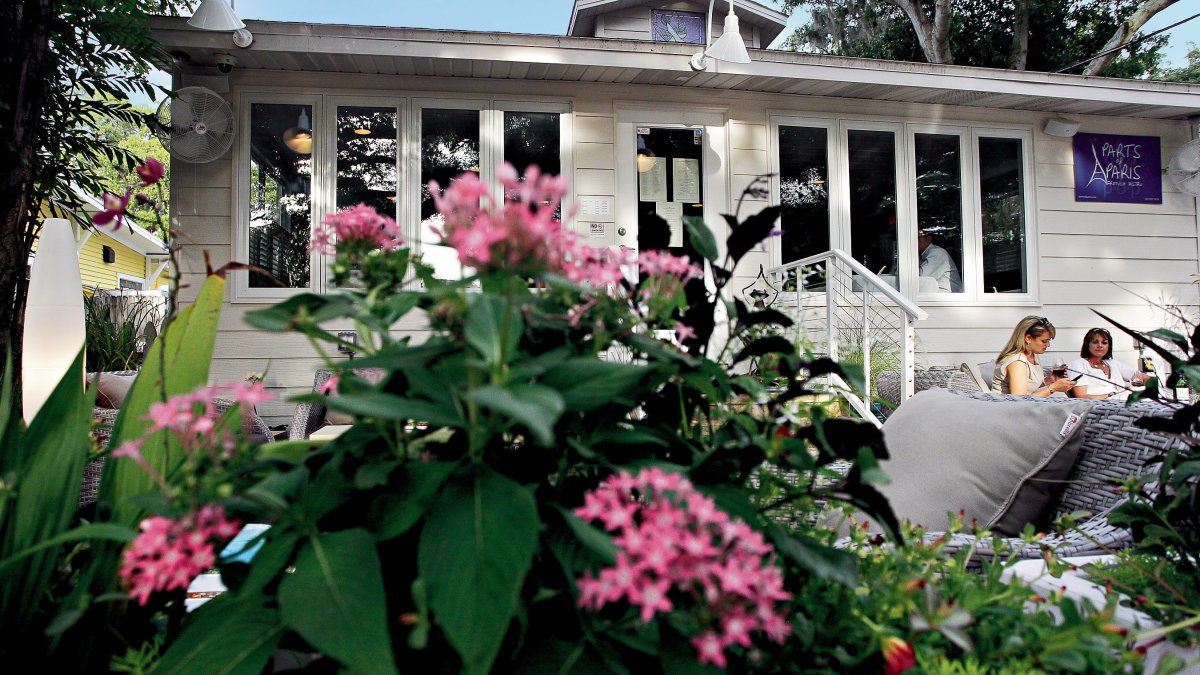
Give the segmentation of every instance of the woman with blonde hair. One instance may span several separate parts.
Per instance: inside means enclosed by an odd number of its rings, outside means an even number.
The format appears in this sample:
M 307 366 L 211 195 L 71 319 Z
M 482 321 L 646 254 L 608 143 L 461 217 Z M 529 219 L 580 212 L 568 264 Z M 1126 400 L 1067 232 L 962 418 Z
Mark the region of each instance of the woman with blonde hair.
M 1075 383 L 1069 379 L 1045 376 L 1037 357 L 1045 353 L 1056 333 L 1054 326 L 1044 317 L 1027 316 L 1018 323 L 1004 348 L 998 356 L 992 380 L 993 388 L 1006 394 L 1049 396 L 1055 393 L 1071 391 Z

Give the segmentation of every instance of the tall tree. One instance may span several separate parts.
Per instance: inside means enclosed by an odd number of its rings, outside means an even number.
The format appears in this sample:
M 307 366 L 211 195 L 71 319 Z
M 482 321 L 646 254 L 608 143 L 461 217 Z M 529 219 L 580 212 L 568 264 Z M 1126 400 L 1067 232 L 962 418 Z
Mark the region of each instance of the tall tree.
M 790 38 L 788 45 L 799 50 L 842 55 L 1029 70 L 1053 71 L 1093 56 L 1110 46 L 1127 45 L 1150 17 L 1179 0 L 784 0 L 785 10 L 808 9 L 811 19 Z M 1153 38 L 1089 62 L 1089 73 L 1120 77 L 1147 76 L 1157 65 L 1164 38 Z
M 40 226 L 40 210 L 54 201 L 71 210 L 81 206 L 70 184 L 92 193 L 103 193 L 103 185 L 94 169 L 100 157 L 132 167 L 137 158 L 93 131 L 102 119 L 119 119 L 134 125 L 142 116 L 128 103 L 128 94 L 139 91 L 153 96 L 154 88 L 147 78 L 156 53 L 145 20 L 150 13 L 177 13 L 187 5 L 181 0 L 3 0 L 0 4 L 0 354 L 11 349 L 15 363 L 20 363 L 22 329 L 27 287 L 26 265 Z
M 1187 54 L 1187 65 L 1177 68 L 1168 68 L 1156 70 L 1153 75 L 1154 79 L 1167 81 L 1200 83 L 1200 48 L 1194 43 L 1188 43 L 1191 48 Z

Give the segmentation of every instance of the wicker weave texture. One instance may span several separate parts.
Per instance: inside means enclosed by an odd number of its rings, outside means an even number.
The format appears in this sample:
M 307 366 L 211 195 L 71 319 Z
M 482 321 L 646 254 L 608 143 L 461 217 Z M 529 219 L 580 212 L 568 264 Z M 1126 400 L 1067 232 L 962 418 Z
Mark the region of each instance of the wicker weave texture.
M 293 418 L 288 430 L 288 440 L 304 440 L 323 425 L 325 419 L 326 407 L 320 402 L 306 402 L 298 404 L 294 412 Z M 326 369 L 317 369 L 314 378 L 313 391 L 317 392 L 334 374 L 332 370 Z

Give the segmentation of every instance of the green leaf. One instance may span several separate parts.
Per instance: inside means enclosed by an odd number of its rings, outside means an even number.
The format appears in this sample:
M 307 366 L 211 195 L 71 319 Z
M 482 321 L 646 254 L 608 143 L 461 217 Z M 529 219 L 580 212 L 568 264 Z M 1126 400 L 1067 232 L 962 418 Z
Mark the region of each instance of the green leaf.
M 487 386 L 471 391 L 466 398 L 471 401 L 508 417 L 528 428 L 538 443 L 544 446 L 550 446 L 554 440 L 553 428 L 564 410 L 564 402 L 562 396 L 555 390 L 541 385 L 515 385 L 508 388 Z
M 203 606 L 195 612 L 190 623 L 174 642 L 155 667 L 154 672 L 162 675 L 200 673 L 259 675 L 276 649 L 284 631 L 277 611 L 267 606 L 265 598 L 260 596 L 246 599 L 235 599 L 226 593 Z
M 599 557 L 602 562 L 608 565 L 615 564 L 617 550 L 612 537 L 600 529 L 584 521 L 562 507 L 558 507 L 566 523 L 571 530 L 585 546 Z
M 0 570 L 40 551 L 70 542 L 94 540 L 106 540 L 124 543 L 132 542 L 136 536 L 136 532 L 130 528 L 108 523 L 88 523 L 41 541 L 37 544 L 22 551 L 7 557 L 0 562 Z
M 492 365 L 504 364 L 514 353 L 523 329 L 521 317 L 516 307 L 506 304 L 505 298 L 489 295 L 477 295 L 468 311 L 465 335 L 467 342 L 482 355 L 485 362 Z
M 455 468 L 455 464 L 444 462 L 410 462 L 399 474 L 394 488 L 373 503 L 368 515 L 368 522 L 372 524 L 378 541 L 391 539 L 409 530 L 428 510 L 438 491 Z
M 489 671 L 516 611 L 520 591 L 537 547 L 539 522 L 535 503 L 531 494 L 519 485 L 485 466 L 471 467 L 466 475 L 449 483 L 439 496 L 421 533 L 418 554 L 418 575 L 425 580 L 431 609 L 448 640 L 462 658 L 465 672 L 480 675 Z
M 640 380 L 654 369 L 647 366 L 603 361 L 595 359 L 575 358 L 551 369 L 544 375 L 543 383 L 558 390 L 561 394 L 566 410 L 577 411 L 589 411 L 623 398 L 630 398 L 634 393 Z
M 339 661 L 352 671 L 382 673 L 396 673 L 387 619 L 385 593 L 380 563 L 373 538 L 366 529 L 356 529 L 311 536 L 297 556 L 294 573 L 286 576 L 280 584 L 278 593 L 281 615 L 285 623 L 323 653 Z
M 465 423 L 452 408 L 445 408 L 420 399 L 406 398 L 378 391 L 368 391 L 331 397 L 326 400 L 327 408 L 363 417 L 369 417 L 383 420 L 404 421 L 412 420 L 427 423 L 434 426 L 462 427 Z
M 415 347 L 403 346 L 393 350 L 362 358 L 356 358 L 353 362 L 354 368 L 382 368 L 388 370 L 403 370 L 415 367 L 423 367 L 445 355 L 454 351 L 456 347 L 451 343 L 438 340 L 429 342 Z
M 146 359 L 127 396 L 115 423 L 110 447 L 117 447 L 125 441 L 141 437 L 151 424 L 144 418 L 152 404 L 174 395 L 190 392 L 207 383 L 219 318 L 224 297 L 224 279 L 210 275 L 201 288 L 195 303 L 183 309 L 167 326 L 149 350 Z M 128 498 L 157 489 L 152 477 L 132 460 L 106 461 L 100 489 L 100 501 L 112 505 L 112 521 L 133 526 L 140 520 L 144 510 Z M 170 475 L 182 458 L 182 448 L 172 435 L 161 430 L 148 438 L 141 447 L 140 454 L 161 475 Z
M 714 235 L 705 223 L 702 217 L 694 216 L 687 216 L 683 220 L 687 228 L 692 245 L 703 258 L 711 262 L 716 261 L 718 254 L 717 244 Z
M 321 295 L 306 293 L 293 297 L 267 308 L 246 313 L 245 322 L 256 328 L 274 332 L 280 332 L 297 329 L 299 317 L 303 317 L 315 324 L 333 319 L 351 316 L 355 310 L 353 303 L 347 298 L 341 295 Z
M 777 526 L 771 525 L 767 532 L 777 550 L 803 568 L 820 578 L 833 580 L 848 586 L 853 586 L 857 581 L 857 559 L 853 553 L 837 549 L 808 538 L 790 535 Z
M 1154 675 L 1172 675 L 1183 671 L 1187 664 L 1179 654 L 1169 651 L 1163 652 Z

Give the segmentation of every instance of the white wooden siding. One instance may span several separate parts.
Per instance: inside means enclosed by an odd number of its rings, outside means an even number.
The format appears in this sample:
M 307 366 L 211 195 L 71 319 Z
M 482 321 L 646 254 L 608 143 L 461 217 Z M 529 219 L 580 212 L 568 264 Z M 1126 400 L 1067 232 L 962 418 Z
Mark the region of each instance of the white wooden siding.
M 1039 210 L 1032 215 L 1042 259 L 1037 304 L 926 306 L 930 318 L 917 326 L 919 364 L 973 363 L 993 358 L 1019 319 L 1028 314 L 1047 316 L 1059 329 L 1050 353 L 1065 356 L 1077 354 L 1084 331 L 1103 322 L 1090 311 L 1091 306 L 1137 328 L 1149 329 L 1166 323 L 1167 315 L 1150 304 L 1182 304 L 1193 317 L 1197 312 L 1197 287 L 1190 284 L 1198 270 L 1196 200 L 1181 193 L 1164 177 L 1162 205 L 1074 203 L 1071 173 L 1071 141 L 1043 135 L 1044 113 L 725 91 L 697 91 L 684 87 L 371 76 L 310 73 L 256 73 L 236 71 L 230 79 L 234 89 L 338 95 L 554 97 L 572 102 L 574 199 L 604 196 L 615 201 L 616 172 L 623 160 L 616 157 L 616 102 L 726 110 L 729 120 L 726 147 L 716 149 L 728 159 L 727 186 L 731 210 L 743 188 L 770 164 L 769 122 L 772 115 L 820 116 L 877 121 L 917 121 L 1032 129 L 1035 175 L 1026 180 Z M 216 267 L 231 259 L 232 155 L 207 165 L 195 166 L 177 162 L 173 165 L 172 223 L 181 254 L 182 300 L 192 300 L 203 281 L 203 249 Z M 212 373 L 213 380 L 240 379 L 248 371 L 268 371 L 267 387 L 284 396 L 309 391 L 313 372 L 320 364 L 306 339 L 251 331 L 240 319 L 245 312 L 265 305 L 226 303 Z M 1085 132 L 1135 134 L 1161 137 L 1163 162 L 1191 136 L 1186 122 L 1096 117 L 1081 117 Z M 746 259 L 729 286 L 736 294 L 754 277 L 760 264 L 771 267 L 771 253 L 755 250 Z M 290 418 L 291 403 L 264 405 L 265 416 L 274 424 Z M 423 338 L 425 327 L 416 316 L 395 329 Z M 1117 358 L 1133 361 L 1132 341 L 1116 337 Z M 767 203 L 752 199 L 742 205 L 742 218 Z M 613 222 L 584 215 L 580 220 Z

